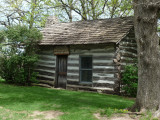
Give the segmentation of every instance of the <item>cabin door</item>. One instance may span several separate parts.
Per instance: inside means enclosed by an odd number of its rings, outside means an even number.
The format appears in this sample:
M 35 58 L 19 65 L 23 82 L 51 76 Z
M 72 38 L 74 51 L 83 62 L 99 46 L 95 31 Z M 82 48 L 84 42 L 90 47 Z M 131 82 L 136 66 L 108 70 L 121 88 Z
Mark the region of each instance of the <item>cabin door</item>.
M 57 58 L 57 87 L 64 88 L 66 88 L 67 72 L 67 56 L 65 55 L 58 55 Z

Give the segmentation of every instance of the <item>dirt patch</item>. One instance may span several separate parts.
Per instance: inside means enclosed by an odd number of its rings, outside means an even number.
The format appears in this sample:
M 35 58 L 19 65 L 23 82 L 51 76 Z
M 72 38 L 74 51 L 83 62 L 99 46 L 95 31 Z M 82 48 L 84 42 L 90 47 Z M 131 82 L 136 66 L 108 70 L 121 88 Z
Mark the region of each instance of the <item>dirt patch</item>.
M 113 116 L 108 118 L 107 116 L 102 116 L 98 113 L 95 113 L 94 116 L 99 120 L 139 120 L 139 117 L 138 116 L 134 116 L 127 114 L 116 114 Z
M 41 119 L 46 120 L 50 120 L 55 119 L 56 120 L 59 118 L 57 117 L 64 114 L 64 113 L 57 111 L 35 111 L 29 116 L 34 118 L 34 120 L 43 120 Z

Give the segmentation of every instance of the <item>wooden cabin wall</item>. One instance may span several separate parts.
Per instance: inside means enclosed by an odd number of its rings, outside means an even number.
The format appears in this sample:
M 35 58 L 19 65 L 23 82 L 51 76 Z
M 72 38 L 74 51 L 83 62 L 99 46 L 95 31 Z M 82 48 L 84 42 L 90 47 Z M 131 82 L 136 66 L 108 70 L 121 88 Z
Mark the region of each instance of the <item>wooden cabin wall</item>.
M 126 65 L 134 64 L 137 63 L 137 46 L 135 38 L 134 29 L 131 29 L 128 35 L 120 42 L 117 51 L 118 49 L 118 52 L 120 55 L 121 71 L 123 71 Z
M 123 85 L 121 81 L 122 76 L 122 72 L 124 71 L 126 65 L 129 65 L 134 64 L 138 62 L 137 59 L 137 46 L 135 38 L 134 29 L 132 29 L 128 32 L 130 33 L 122 40 L 120 42 L 117 46 L 116 49 L 116 60 L 115 60 L 116 62 L 118 71 L 117 76 L 120 86 L 120 92 L 122 92 L 121 90 L 121 86 Z
M 115 57 L 115 45 L 113 44 L 109 45 L 92 45 L 70 46 L 70 54 L 68 57 L 67 79 L 67 87 L 84 88 L 89 88 L 97 90 L 106 90 L 114 92 L 115 91 L 119 88 L 119 85 L 117 81 L 116 75 L 117 69 L 116 70 L 116 65 L 113 61 L 113 60 Z M 80 56 L 85 56 L 87 55 L 92 56 L 93 61 L 92 66 L 93 64 L 93 74 L 92 83 L 81 83 L 80 80 L 79 72 L 80 64 Z
M 37 63 L 37 67 L 36 67 L 35 71 L 39 73 L 39 74 L 37 78 L 39 82 L 39 85 L 46 86 L 44 87 L 49 87 L 54 86 L 55 74 L 56 60 L 56 56 L 54 56 L 53 51 L 53 46 L 41 46 L 38 54 L 39 55 L 39 59 Z

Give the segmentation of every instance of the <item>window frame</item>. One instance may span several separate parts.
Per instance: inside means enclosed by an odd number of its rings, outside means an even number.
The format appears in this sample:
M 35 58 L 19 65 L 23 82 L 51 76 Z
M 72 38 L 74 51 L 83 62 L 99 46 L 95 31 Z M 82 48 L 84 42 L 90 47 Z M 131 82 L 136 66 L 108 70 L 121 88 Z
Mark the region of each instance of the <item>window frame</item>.
M 89 83 L 88 84 L 92 83 L 93 77 L 93 56 L 91 55 L 80 55 L 79 58 L 80 58 L 79 61 L 80 65 L 79 63 L 79 79 L 80 83 L 87 83 L 85 84 Z M 84 57 L 88 57 L 92 59 L 91 64 L 92 64 L 91 68 L 87 69 L 86 68 L 82 68 L 81 64 L 82 66 L 82 58 Z M 83 70 L 87 70 L 92 72 L 91 81 L 82 81 L 82 72 Z

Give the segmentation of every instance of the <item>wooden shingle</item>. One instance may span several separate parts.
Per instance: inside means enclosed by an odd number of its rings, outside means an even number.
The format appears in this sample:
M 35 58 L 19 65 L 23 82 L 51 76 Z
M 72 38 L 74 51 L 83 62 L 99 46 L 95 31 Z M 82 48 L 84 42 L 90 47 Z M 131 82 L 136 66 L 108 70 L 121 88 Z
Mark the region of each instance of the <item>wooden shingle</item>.
M 39 45 L 68 45 L 87 44 L 92 44 L 111 43 L 116 43 L 123 39 L 128 33 L 131 28 L 133 28 L 133 18 L 131 17 L 125 17 L 123 18 L 103 19 L 99 20 L 95 20 L 81 21 L 69 23 L 56 23 L 52 25 L 48 26 L 47 26 L 41 31 L 43 35 L 43 39 L 44 40 L 40 41 Z

